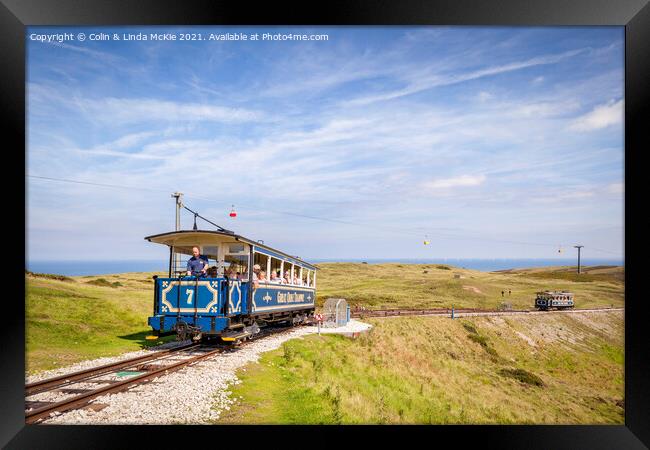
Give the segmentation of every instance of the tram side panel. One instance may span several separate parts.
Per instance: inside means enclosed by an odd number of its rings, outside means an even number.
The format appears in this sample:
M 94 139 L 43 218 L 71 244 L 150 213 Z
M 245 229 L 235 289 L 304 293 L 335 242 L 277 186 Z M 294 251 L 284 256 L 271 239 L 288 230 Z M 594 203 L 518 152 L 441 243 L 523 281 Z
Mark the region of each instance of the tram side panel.
M 182 321 L 190 325 L 199 327 L 206 332 L 218 333 L 228 326 L 228 319 L 225 314 L 232 315 L 232 309 L 229 313 L 225 302 L 227 290 L 227 284 L 224 279 L 179 280 L 178 278 L 157 278 L 154 287 L 154 315 L 148 318 L 148 322 L 154 331 L 162 334 L 173 330 L 178 321 Z
M 563 309 L 570 308 L 574 308 L 574 302 L 572 297 L 563 297 L 559 298 L 555 297 L 537 297 L 535 303 L 535 307 L 542 310 L 546 310 L 550 308 Z
M 303 313 L 308 314 L 313 313 L 315 305 L 315 289 L 307 287 L 297 286 L 277 285 L 269 283 L 260 283 L 257 289 L 254 290 L 250 302 L 250 314 L 258 316 L 269 314 Z

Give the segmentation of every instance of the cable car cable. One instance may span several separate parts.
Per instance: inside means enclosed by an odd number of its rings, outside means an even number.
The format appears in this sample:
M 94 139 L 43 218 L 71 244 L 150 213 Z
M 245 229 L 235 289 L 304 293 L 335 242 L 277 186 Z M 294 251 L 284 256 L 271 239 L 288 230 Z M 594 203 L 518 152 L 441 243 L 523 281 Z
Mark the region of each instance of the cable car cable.
M 327 222 L 374 228 L 381 228 L 392 231 L 396 231 L 405 234 L 421 237 L 421 233 L 400 228 L 396 228 L 379 225 L 364 224 L 360 223 L 314 216 L 264 208 L 248 208 L 244 207 L 244 209 L 253 209 L 259 211 L 263 211 Z M 169 192 L 169 189 L 159 189 L 147 187 L 140 187 L 91 182 L 33 175 L 27 175 L 27 177 L 32 178 L 54 181 L 58 181 L 96 186 L 134 190 L 146 190 L 158 192 Z M 473 239 L 481 241 L 487 241 L 507 243 L 519 245 L 530 245 L 548 247 L 557 247 L 554 244 L 504 240 L 500 239 L 446 234 L 440 233 L 430 233 L 433 235 L 455 239 Z M 218 203 L 213 200 L 189 193 L 185 197 L 194 198 L 214 203 Z M 197 216 L 209 223 L 226 232 L 234 233 L 197 214 Z M 618 256 L 618 253 L 600 249 L 591 246 L 590 249 L 595 251 Z M 183 205 L 184 208 L 193 213 L 193 211 Z

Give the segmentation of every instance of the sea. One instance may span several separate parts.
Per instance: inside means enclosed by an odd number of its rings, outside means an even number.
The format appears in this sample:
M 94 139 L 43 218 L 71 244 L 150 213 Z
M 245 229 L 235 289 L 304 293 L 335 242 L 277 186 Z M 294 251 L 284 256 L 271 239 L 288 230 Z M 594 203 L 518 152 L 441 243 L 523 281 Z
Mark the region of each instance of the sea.
M 28 261 L 25 268 L 31 272 L 75 276 L 114 274 L 128 272 L 167 272 L 167 261 L 153 260 L 116 260 L 110 261 Z M 554 266 L 577 266 L 577 258 L 565 259 L 446 259 L 358 259 L 340 258 L 338 259 L 305 259 L 309 262 L 315 264 L 329 262 L 349 262 L 373 264 L 391 263 L 412 264 L 443 264 L 456 267 L 487 272 L 498 270 Z M 595 259 L 583 258 L 580 264 L 584 266 L 624 266 L 624 259 Z

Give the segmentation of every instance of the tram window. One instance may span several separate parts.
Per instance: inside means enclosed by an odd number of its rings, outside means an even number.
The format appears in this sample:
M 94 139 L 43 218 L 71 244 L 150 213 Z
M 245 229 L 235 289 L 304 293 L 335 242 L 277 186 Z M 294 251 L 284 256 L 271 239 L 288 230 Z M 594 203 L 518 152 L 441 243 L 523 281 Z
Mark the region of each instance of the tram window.
M 192 250 L 192 246 L 181 246 L 177 247 L 174 247 L 174 253 L 172 259 L 171 276 L 177 276 L 179 272 L 183 272 L 183 275 L 186 271 L 187 265 L 188 260 L 193 256 Z
M 216 260 L 218 259 L 218 246 L 204 246 L 202 249 L 202 254 L 208 257 L 209 259 Z
M 293 267 L 293 271 L 292 284 L 297 285 L 301 285 L 302 280 L 301 279 L 301 275 L 302 267 L 298 265 L 294 265 Z
M 271 257 L 271 272 L 274 272 L 279 275 L 281 279 L 283 275 L 281 272 L 282 261 L 276 258 Z M 270 278 L 270 273 L 269 276 Z
M 208 258 L 209 267 L 211 268 L 214 267 L 218 267 L 218 246 L 204 246 L 201 253 Z
M 248 281 L 248 255 L 225 255 L 225 265 L 227 269 L 234 265 L 236 272 L 239 272 L 240 276 L 243 281 Z
M 259 253 L 256 252 L 254 255 L 254 264 L 258 264 L 259 265 L 261 270 L 265 272 L 266 272 L 267 278 L 270 278 L 270 274 L 268 272 L 268 268 L 267 263 L 268 265 L 269 256 Z
M 245 251 L 244 244 L 236 243 L 238 244 L 229 244 L 229 253 L 242 253 Z

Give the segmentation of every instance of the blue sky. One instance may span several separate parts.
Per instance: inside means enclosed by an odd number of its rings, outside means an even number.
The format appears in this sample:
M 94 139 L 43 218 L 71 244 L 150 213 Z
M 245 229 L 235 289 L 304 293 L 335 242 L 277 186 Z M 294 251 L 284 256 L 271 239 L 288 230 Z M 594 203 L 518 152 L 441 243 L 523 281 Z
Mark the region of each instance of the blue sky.
M 620 27 L 529 28 L 523 27 L 126 27 L 29 27 L 27 31 L 27 249 L 29 260 L 78 259 L 165 259 L 166 249 L 144 241 L 142 237 L 174 229 L 173 191 L 184 192 L 186 205 L 224 227 L 304 258 L 548 258 L 573 256 L 572 245 L 581 243 L 585 258 L 623 257 L 624 139 L 624 29 Z M 217 41 L 185 42 L 73 40 L 47 43 L 30 39 L 31 33 L 116 33 L 187 33 L 276 33 L 327 34 L 327 41 Z M 113 188 L 41 179 L 36 176 L 122 186 Z M 183 229 L 193 226 L 190 214 L 183 215 Z M 236 220 L 227 217 L 233 203 L 238 213 Z M 431 245 L 422 245 L 426 234 Z

